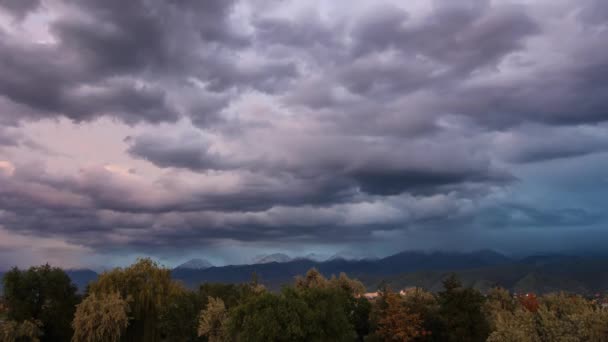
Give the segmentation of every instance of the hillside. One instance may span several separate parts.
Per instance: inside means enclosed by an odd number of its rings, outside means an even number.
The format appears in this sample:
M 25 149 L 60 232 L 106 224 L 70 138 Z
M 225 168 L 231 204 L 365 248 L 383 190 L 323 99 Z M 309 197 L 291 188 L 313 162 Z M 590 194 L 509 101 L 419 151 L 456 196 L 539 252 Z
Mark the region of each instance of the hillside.
M 372 279 L 376 277 L 385 277 L 410 272 L 441 270 L 445 271 L 462 270 L 481 267 L 502 265 L 512 262 L 512 260 L 498 253 L 490 251 L 481 251 L 468 253 L 446 252 L 428 252 L 408 251 L 375 260 L 351 260 L 337 259 L 320 262 L 304 259 L 298 259 L 284 263 L 273 262 L 261 264 L 245 265 L 235 265 L 220 267 L 213 267 L 203 270 L 194 270 L 176 269 L 172 271 L 173 277 L 191 287 L 204 282 L 229 282 L 236 283 L 249 281 L 253 273 L 257 274 L 261 282 L 273 289 L 278 289 L 282 285 L 291 283 L 295 276 L 303 274 L 309 269 L 314 267 L 327 276 L 344 272 L 353 277 L 364 279 Z
M 521 261 L 510 264 L 455 271 L 464 284 L 485 291 L 495 285 L 499 285 L 512 291 L 520 293 L 531 292 L 543 294 L 562 290 L 575 293 L 586 294 L 602 293 L 608 291 L 608 260 L 578 257 L 560 257 L 551 259 L 543 258 L 542 262 L 536 259 L 527 258 Z M 367 286 L 373 288 L 385 281 L 395 288 L 418 286 L 434 291 L 439 291 L 442 287 L 442 281 L 452 272 L 442 271 L 426 271 L 420 272 L 406 273 L 390 277 L 368 277 L 363 279 Z
M 200 269 L 178 267 L 172 270 L 172 277 L 195 289 L 200 283 L 240 283 L 249 281 L 254 273 L 258 276 L 259 281 L 271 289 L 276 290 L 283 285 L 292 283 L 295 276 L 304 274 L 308 270 L 314 267 L 327 276 L 344 272 L 350 276 L 361 280 L 370 290 L 374 290 L 384 282 L 395 288 L 418 286 L 433 291 L 441 290 L 443 280 L 451 273 L 456 273 L 465 285 L 485 291 L 496 284 L 515 292 L 527 292 L 544 293 L 562 290 L 584 294 L 603 292 L 608 289 L 608 258 L 598 258 L 557 255 L 527 257 L 521 260 L 514 260 L 493 251 L 482 251 L 467 253 L 431 252 L 433 253 L 406 251 L 377 260 L 351 260 L 337 259 L 320 262 L 307 259 L 296 259 L 286 262 L 274 262 L 246 265 L 233 265 Z M 87 283 L 97 278 L 97 274 L 90 270 L 65 270 L 81 292 L 85 291 Z

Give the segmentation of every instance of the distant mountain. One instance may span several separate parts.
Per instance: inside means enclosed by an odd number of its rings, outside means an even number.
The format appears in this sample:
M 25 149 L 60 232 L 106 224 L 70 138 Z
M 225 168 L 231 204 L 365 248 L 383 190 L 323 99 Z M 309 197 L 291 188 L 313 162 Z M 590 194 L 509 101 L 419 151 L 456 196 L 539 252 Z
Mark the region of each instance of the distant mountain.
M 84 293 L 88 284 L 93 281 L 97 279 L 98 275 L 95 271 L 88 269 L 69 269 L 65 271 L 66 273 L 77 287 L 79 293 Z
M 474 287 L 482 291 L 486 291 L 497 284 L 514 292 L 523 293 L 531 292 L 540 294 L 558 291 L 565 291 L 583 294 L 605 293 L 608 289 L 608 258 L 599 258 L 556 256 L 536 256 L 505 264 L 471 269 L 466 269 L 454 271 L 465 285 Z M 425 288 L 431 291 L 438 291 L 442 289 L 442 281 L 452 272 L 440 271 L 422 271 L 402 274 L 390 277 L 368 277 L 364 279 L 367 286 L 374 288 L 383 282 L 387 282 L 395 288 L 411 287 L 416 286 Z
M 263 264 L 276 262 L 277 263 L 283 263 L 288 262 L 292 260 L 292 258 L 285 254 L 281 253 L 273 253 L 275 254 L 263 255 L 259 256 L 255 258 L 254 263 L 257 264 Z
M 369 255 L 363 255 L 355 253 L 348 251 L 341 251 L 327 258 L 327 260 L 348 260 L 352 261 L 357 260 L 373 260 L 378 259 L 377 257 Z
M 344 272 L 353 277 L 363 279 L 370 279 L 371 282 L 378 277 L 384 277 L 407 273 L 422 271 L 448 271 L 472 269 L 482 267 L 503 265 L 513 262 L 510 258 L 492 251 L 482 251 L 466 253 L 434 252 L 430 253 L 417 251 L 409 251 L 396 254 L 382 259 L 366 260 L 354 260 L 334 259 L 321 262 L 305 259 L 297 259 L 286 262 L 279 262 L 262 263 L 251 265 L 233 265 L 202 270 L 193 270 L 177 269 L 173 271 L 173 277 L 192 287 L 204 282 L 226 282 L 237 283 L 249 281 L 253 273 L 257 274 L 261 282 L 270 288 L 277 289 L 284 284 L 292 283 L 295 276 L 303 274 L 309 269 L 314 267 L 327 276 Z
M 214 265 L 210 263 L 210 262 L 204 259 L 196 258 L 197 259 L 192 259 L 175 267 L 177 269 L 187 269 L 200 270 L 207 269 L 214 266 Z
M 304 256 L 295 258 L 296 259 L 302 259 L 309 260 L 317 262 L 321 262 L 326 260 L 328 259 L 327 256 L 322 255 L 314 253 L 309 253 Z

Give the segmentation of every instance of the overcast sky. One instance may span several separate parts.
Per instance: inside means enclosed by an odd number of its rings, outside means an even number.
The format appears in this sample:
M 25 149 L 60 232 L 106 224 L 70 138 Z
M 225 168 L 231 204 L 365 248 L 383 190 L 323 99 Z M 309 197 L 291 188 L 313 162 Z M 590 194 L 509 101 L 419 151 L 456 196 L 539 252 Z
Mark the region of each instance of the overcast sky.
M 0 268 L 49 262 L 66 267 L 99 267 L 126 264 L 138 256 L 151 256 L 170 266 L 192 257 L 204 257 L 217 264 L 246 262 L 259 253 L 284 252 L 293 255 L 347 251 L 354 254 L 382 256 L 405 249 L 471 250 L 488 248 L 511 254 L 546 252 L 601 252 L 608 240 L 608 0 L 321 1 L 257 0 L 0 0 Z

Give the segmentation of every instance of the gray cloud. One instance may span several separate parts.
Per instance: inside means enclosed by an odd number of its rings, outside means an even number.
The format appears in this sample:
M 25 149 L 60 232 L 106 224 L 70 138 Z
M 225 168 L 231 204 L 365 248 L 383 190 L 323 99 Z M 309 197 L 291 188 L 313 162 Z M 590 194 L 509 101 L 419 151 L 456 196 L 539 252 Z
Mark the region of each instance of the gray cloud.
M 430 7 L 405 9 L 399 2 L 352 3 L 346 12 L 343 3 L 264 2 L 260 11 L 252 1 L 139 0 L 0 1 L 0 5 L 9 15 L 0 37 L 0 229 L 65 240 L 106 251 L 118 248 L 141 250 L 189 248 L 227 240 L 261 243 L 354 243 L 423 230 L 436 231 L 491 228 L 518 229 L 595 226 L 606 219 L 569 192 L 553 207 L 522 204 L 511 191 L 547 191 L 530 185 L 525 171 L 544 164 L 561 165 L 574 157 L 594 159 L 607 150 L 608 91 L 605 4 L 599 0 L 517 3 L 510 1 L 432 1 Z M 127 150 L 89 166 L 95 155 L 68 162 L 69 150 L 60 158 L 38 143 L 34 124 L 60 118 L 92 126 L 110 117 L 130 131 L 128 140 L 95 142 Z M 593 173 L 591 184 L 605 182 Z
M 40 0 L 0 0 L 0 7 L 8 11 L 18 19 L 23 19 L 30 12 L 36 10 L 40 6 L 41 2 Z
M 498 135 L 495 141 L 497 154 L 507 161 L 518 163 L 526 163 L 582 156 L 594 153 L 603 152 L 608 150 L 608 139 L 606 133 L 606 129 L 604 125 L 599 125 L 595 126 L 580 126 L 562 127 L 558 128 L 542 126 L 528 126 L 516 131 L 505 132 Z

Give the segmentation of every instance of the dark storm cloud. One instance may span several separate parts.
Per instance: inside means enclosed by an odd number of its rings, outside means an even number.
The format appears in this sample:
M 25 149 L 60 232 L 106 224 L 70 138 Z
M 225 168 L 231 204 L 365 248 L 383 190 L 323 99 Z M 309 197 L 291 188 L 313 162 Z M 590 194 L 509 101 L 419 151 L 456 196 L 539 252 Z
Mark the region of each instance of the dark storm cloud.
M 373 195 L 397 195 L 405 192 L 422 193 L 442 192 L 444 186 L 456 186 L 467 183 L 507 183 L 514 179 L 509 173 L 494 166 L 487 159 L 468 156 L 458 148 L 411 141 L 408 145 L 400 141 L 371 143 L 367 143 L 357 139 L 324 138 L 316 137 L 281 141 L 283 146 L 290 147 L 290 161 L 267 153 L 257 156 L 253 146 L 244 146 L 245 155 L 225 155 L 211 151 L 212 147 L 199 135 L 193 133 L 178 138 L 147 135 L 128 140 L 131 144 L 128 152 L 133 156 L 147 160 L 160 167 L 168 167 L 189 169 L 195 171 L 215 171 L 222 170 L 247 171 L 271 178 L 289 177 L 293 181 L 314 184 L 332 183 L 335 191 L 344 192 L 344 188 L 354 190 Z M 325 195 L 330 195 L 324 185 L 320 191 Z
M 31 118 L 36 118 L 59 115 L 64 115 L 76 121 L 88 120 L 105 115 L 121 118 L 127 122 L 138 122 L 143 120 L 154 122 L 173 120 L 177 118 L 176 110 L 167 102 L 164 91 L 152 85 L 139 85 L 133 80 L 99 79 L 81 64 L 78 56 L 71 56 L 58 48 L 25 46 L 18 43 L 5 41 L 0 47 L 3 52 L 0 58 L 0 92 L 15 103 L 26 105 L 36 111 L 16 111 L 20 109 L 3 108 L 3 115 L 10 117 L 27 115 Z
M 11 128 L 0 128 L 0 226 L 9 231 L 64 238 L 101 251 L 123 246 L 141 250 L 203 246 L 214 240 L 316 242 L 364 241 L 380 234 L 418 229 L 441 230 L 475 226 L 510 228 L 590 226 L 602 223 L 606 218 L 583 206 L 567 205 L 552 207 L 516 204 L 502 197 L 519 181 L 521 167 L 608 151 L 607 127 L 608 113 L 608 53 L 604 2 L 592 0 L 568 3 L 505 4 L 498 1 L 433 1 L 429 9 L 419 12 L 384 3 L 368 3 L 364 11 L 349 11 L 332 1 L 341 10 L 325 13 L 319 8 L 300 9 L 289 2 L 273 3 L 256 12 L 258 2 L 174 0 L 69 0 L 54 2 L 0 0 L 0 5 L 13 16 L 0 37 L 0 123 Z M 84 167 L 74 174 L 46 171 L 44 164 L 26 164 L 33 156 L 3 153 L 35 145 L 31 137 L 16 132 L 31 121 L 60 116 L 79 123 L 109 116 L 134 127 L 125 154 L 109 158 L 117 163 L 145 165 L 144 173 L 127 172 L 109 165 Z M 50 13 L 47 23 L 28 23 L 40 6 Z M 39 147 L 37 154 L 51 155 Z
M 132 143 L 128 151 L 131 155 L 145 159 L 161 167 L 178 167 L 196 170 L 213 170 L 232 169 L 238 167 L 238 165 L 231 166 L 225 163 L 220 156 L 209 151 L 209 147 L 199 135 L 189 135 L 184 136 L 179 139 L 171 138 L 163 139 L 155 136 L 145 135 L 128 140 Z
M 491 7 L 483 5 L 465 6 L 451 4 L 444 7 L 438 7 L 422 21 L 412 22 L 407 12 L 395 7 L 379 7 L 358 20 L 351 34 L 354 44 L 353 54 L 356 59 L 352 67 L 346 67 L 342 72 L 342 80 L 349 90 L 359 94 L 368 94 L 372 96 L 396 94 L 424 88 L 445 87 L 459 78 L 467 77 L 473 71 L 495 65 L 505 56 L 522 48 L 523 39 L 539 32 L 538 24 L 519 7 Z M 382 56 L 366 61 L 364 57 L 381 53 L 396 53 L 396 58 L 383 62 Z
M 0 225 L 11 231 L 30 234 L 41 237 L 66 237 L 70 242 L 92 247 L 100 251 L 118 248 L 137 248 L 141 250 L 150 250 L 159 246 L 168 248 L 202 246 L 224 239 L 243 241 L 315 241 L 319 239 L 337 242 L 356 241 L 370 238 L 374 231 L 403 228 L 408 225 L 404 220 L 414 222 L 418 221 L 439 220 L 449 212 L 458 215 L 457 197 L 436 201 L 432 195 L 406 196 L 403 200 L 396 197 L 393 203 L 384 204 L 382 199 L 375 200 L 357 193 L 337 178 L 317 179 L 295 179 L 290 175 L 269 177 L 253 176 L 242 178 L 237 188 L 215 192 L 194 186 L 183 187 L 178 178 L 168 177 L 153 183 L 140 183 L 130 175 L 117 174 L 104 168 L 90 168 L 81 170 L 78 176 L 60 176 L 46 172 L 42 165 L 18 165 L 13 173 L 0 173 Z M 412 212 L 402 219 L 386 217 L 380 222 L 363 218 L 354 220 L 350 217 L 367 206 L 406 209 Z M 346 239 L 340 232 L 345 229 L 351 232 Z
M 512 203 L 506 203 L 504 205 L 483 210 L 475 218 L 476 224 L 485 227 L 493 229 L 501 229 L 517 227 L 520 228 L 541 228 L 550 229 L 560 227 L 576 227 L 587 226 L 604 222 L 606 218 L 604 215 L 581 208 L 554 208 L 550 209 L 538 208 L 528 205 Z
M 40 5 L 41 1 L 39 0 L 0 0 L 0 8 L 4 9 L 8 11 L 18 19 L 23 19 L 28 13 L 37 9 Z
M 282 85 L 282 79 L 296 75 L 293 64 L 277 61 L 269 61 L 250 66 L 243 65 L 235 55 L 242 48 L 247 46 L 248 40 L 227 20 L 235 3 L 231 1 L 128 1 L 65 1 L 66 7 L 59 7 L 58 18 L 51 23 L 49 30 L 58 44 L 42 44 L 5 37 L 0 48 L 2 55 L 0 62 L 0 93 L 16 105 L 23 105 L 34 110 L 28 115 L 11 108 L 5 108 L 3 116 L 33 118 L 65 116 L 76 121 L 89 120 L 102 116 L 114 116 L 128 123 L 174 121 L 182 114 L 190 115 L 195 123 L 208 123 L 227 102 L 216 102 L 212 107 L 205 101 L 189 104 L 179 103 L 187 109 L 186 113 L 180 113 L 176 104 L 169 101 L 168 95 L 178 95 L 194 87 L 183 80 L 193 77 L 199 78 L 209 91 L 221 93 L 233 87 L 258 86 L 262 89 L 273 91 Z M 196 108 L 212 108 L 210 111 L 202 112 Z

